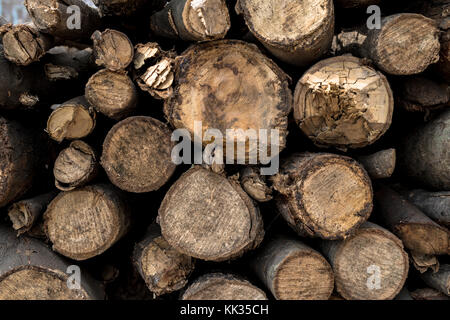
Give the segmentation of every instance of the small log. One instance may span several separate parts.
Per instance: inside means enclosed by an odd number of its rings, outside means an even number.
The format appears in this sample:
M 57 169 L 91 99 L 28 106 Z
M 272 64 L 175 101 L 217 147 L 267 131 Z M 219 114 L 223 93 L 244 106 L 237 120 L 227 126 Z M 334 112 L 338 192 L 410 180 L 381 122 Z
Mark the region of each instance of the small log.
M 405 136 L 397 149 L 398 152 L 399 166 L 403 171 L 406 176 L 416 180 L 422 185 L 437 190 L 450 190 L 450 158 L 447 151 L 450 150 L 450 110 L 446 110 L 424 125 L 416 128 Z
M 381 185 L 375 193 L 375 197 L 379 212 L 386 226 L 402 240 L 406 248 L 418 253 L 429 255 L 441 255 L 450 253 L 450 232 L 445 228 L 439 225 L 429 218 L 416 207 L 405 199 L 399 194 L 393 190 Z
M 433 272 L 437 272 L 439 269 L 440 265 L 438 260 L 435 256 L 418 253 L 412 251 L 411 253 L 410 251 L 410 259 L 413 265 L 420 273 L 424 273 L 425 272 L 429 269 L 433 271 Z
M 171 132 L 165 124 L 151 117 L 137 116 L 135 117 L 130 117 L 114 125 L 107 135 L 103 145 L 103 152 L 101 158 L 101 164 L 105 170 L 111 182 L 121 189 L 130 192 L 141 193 L 153 191 L 157 190 L 167 182 L 174 172 L 176 167 L 171 158 L 171 154 L 174 144 L 171 140 Z
M 97 68 L 94 62 L 92 49 L 88 48 L 82 50 L 72 47 L 67 47 L 63 46 L 53 48 L 43 60 L 46 77 L 51 81 L 66 80 L 75 80 L 82 81 L 87 80 L 89 75 Z
M 32 198 L 19 201 L 10 206 L 8 210 L 8 215 L 13 225 L 14 230 L 16 230 L 18 236 L 29 231 L 34 226 L 37 221 L 42 215 L 46 209 L 51 200 L 56 196 L 56 192 L 53 191 L 48 193 L 37 196 Z
M 160 11 L 153 14 L 150 19 L 150 26 L 153 33 L 159 36 L 171 38 L 178 38 L 187 41 L 196 41 L 215 40 L 224 38 L 231 26 L 229 11 L 225 0 L 172 0 Z
M 90 146 L 84 142 L 79 140 L 71 142 L 68 148 L 65 149 L 60 152 L 54 164 L 53 172 L 55 179 L 55 186 L 60 190 L 65 191 L 69 191 L 81 186 L 85 185 L 94 179 L 98 173 L 99 165 L 96 154 Z
M 73 140 L 83 138 L 89 135 L 94 130 L 96 123 L 96 115 L 93 109 L 82 95 L 65 102 L 55 109 L 48 118 L 46 131 L 52 139 L 58 142 L 61 142 L 65 139 Z
M 421 209 L 426 215 L 439 224 L 450 228 L 450 191 L 434 192 L 430 192 L 425 190 L 418 189 L 414 190 L 402 190 L 401 193 L 406 199 Z
M 70 277 L 73 271 L 68 267 L 73 264 L 53 252 L 45 245 L 41 242 L 35 239 L 23 237 L 17 238 L 14 232 L 3 226 L 0 226 L 0 300 L 103 300 L 105 296 L 104 289 L 99 282 L 95 281 L 81 268 L 81 280 L 79 284 L 82 287 L 78 289 L 70 289 L 68 285 L 71 281 Z
M 384 150 L 377 152 L 373 154 L 362 156 L 357 157 L 357 160 L 362 163 L 362 164 L 367 171 L 369 175 L 372 179 L 382 179 L 391 177 L 395 169 L 396 163 L 396 150 L 392 148 L 390 149 Z
M 25 0 L 25 6 L 36 27 L 42 32 L 67 40 L 82 40 L 86 41 L 91 35 L 101 25 L 100 16 L 98 10 L 90 6 L 82 0 L 49 0 L 45 1 L 39 0 Z
M 333 291 L 334 285 L 334 277 L 332 268 L 323 256 L 318 252 L 303 243 L 299 241 L 280 237 L 270 241 L 261 248 L 251 264 L 253 269 L 266 286 L 272 293 L 275 298 L 279 300 L 328 300 Z
M 273 187 L 280 193 L 276 200 L 277 207 L 282 216 L 297 233 L 302 236 L 318 237 L 331 240 L 345 238 L 354 233 L 359 226 L 368 219 L 372 211 L 372 185 L 366 172 L 360 164 L 348 157 L 324 153 L 298 153 L 282 161 L 279 173 L 273 177 Z
M 158 296 L 182 289 L 187 283 L 187 279 L 194 269 L 195 263 L 194 259 L 186 255 L 180 253 L 170 246 L 168 242 L 161 236 L 160 227 L 156 224 L 152 224 L 149 228 L 143 240 L 136 244 L 133 253 L 133 261 L 140 274 L 145 281 L 149 290 Z
M 299 66 L 305 66 L 313 62 L 325 54 L 330 47 L 332 42 L 334 31 L 334 8 L 333 1 L 329 0 L 308 0 L 302 1 L 292 0 L 284 1 L 238 0 L 236 7 L 236 12 L 244 17 L 246 23 L 251 32 L 274 56 L 287 63 Z
M 371 59 L 376 64 L 378 68 L 387 73 L 395 75 L 409 75 L 421 73 L 430 65 L 437 62 L 439 58 L 440 45 L 439 38 L 439 31 L 435 21 L 419 14 L 404 13 L 384 17 L 381 21 L 381 29 L 370 29 L 364 45 L 365 56 Z
M 92 76 L 86 85 L 85 92 L 85 96 L 87 100 L 95 109 L 97 111 L 115 120 L 120 120 L 131 114 L 136 109 L 138 97 L 136 88 L 131 79 L 124 72 L 113 72 L 105 69 L 99 71 Z
M 181 296 L 181 300 L 267 300 L 266 294 L 260 289 L 255 286 L 248 281 L 230 274 L 215 273 L 211 273 L 202 276 L 192 283 Z
M 403 79 L 400 84 L 399 94 L 397 100 L 399 105 L 408 111 L 427 112 L 448 106 L 450 101 L 450 93 L 448 85 L 441 83 L 422 77 L 410 77 L 412 78 Z
M 330 261 L 334 271 L 335 277 L 336 290 L 341 296 L 347 300 L 390 300 L 397 296 L 403 287 L 408 273 L 408 257 L 403 248 L 402 242 L 395 236 L 384 228 L 369 222 L 366 222 L 359 228 L 353 236 L 341 241 L 323 241 L 321 245 L 324 252 Z
M 336 2 L 336 6 L 347 9 L 350 8 L 365 8 L 371 5 L 378 4 L 382 1 L 380 0 L 338 0 L 334 2 Z
M 129 210 L 120 191 L 109 185 L 98 184 L 85 187 L 66 192 L 62 192 L 52 200 L 44 214 L 44 225 L 46 234 L 53 245 L 52 249 L 71 259 L 79 261 L 84 260 L 100 255 L 120 239 L 128 230 L 130 225 Z
M 421 277 L 426 284 L 431 287 L 448 296 L 450 296 L 450 264 L 441 265 L 438 272 L 429 271 L 421 275 Z
M 392 92 L 387 79 L 380 73 L 365 64 L 363 60 L 347 55 L 322 60 L 309 69 L 299 81 L 296 87 L 294 97 L 294 117 L 303 132 L 318 146 L 333 146 L 341 149 L 362 147 L 372 144 L 382 136 L 390 127 L 392 119 L 394 102 Z
M 450 300 L 450 298 L 442 293 L 434 289 L 430 288 L 423 288 L 421 289 L 416 289 L 415 291 L 411 292 L 411 296 L 412 296 L 414 300 L 423 300 L 427 301 L 442 300 Z
M 214 173 L 200 167 L 194 167 L 183 174 L 172 186 L 166 194 L 159 210 L 159 223 L 164 237 L 170 245 L 180 252 L 196 258 L 211 261 L 222 261 L 239 257 L 245 252 L 258 246 L 264 235 L 262 218 L 255 204 L 236 182 Z
M 7 59 L 15 64 L 25 66 L 40 60 L 53 45 L 53 39 L 49 36 L 38 31 L 38 30 L 34 25 L 25 25 L 27 24 L 15 25 L 8 24 L 1 27 L 0 31 L 3 35 L 2 41 L 4 50 L 4 54 Z
M 272 188 L 268 187 L 264 176 L 261 175 L 259 168 L 251 166 L 247 166 L 241 171 L 240 176 L 240 182 L 242 187 L 247 193 L 249 195 L 255 200 L 259 202 L 267 202 L 273 199 L 272 192 Z
M 133 61 L 134 52 L 134 48 L 129 38 L 123 33 L 116 30 L 106 29 L 105 31 L 101 32 L 97 30 L 92 34 L 91 38 L 93 41 L 93 49 L 96 64 L 104 67 L 111 71 L 117 71 L 126 69 L 129 64 Z
M 36 172 L 39 161 L 39 152 L 32 132 L 16 122 L 8 120 L 0 116 L 0 209 L 20 197 L 31 188 Z
M 174 84 L 174 94 L 165 103 L 164 110 L 167 118 L 175 128 L 185 128 L 191 133 L 191 137 L 202 135 L 207 129 L 218 129 L 223 136 L 224 144 L 245 144 L 245 155 L 234 154 L 233 160 L 242 161 L 248 161 L 249 157 L 265 147 L 274 157 L 278 152 L 270 147 L 276 146 L 280 151 L 285 147 L 287 132 L 287 115 L 291 112 L 292 102 L 292 96 L 288 84 L 288 77 L 270 60 L 260 53 L 257 47 L 238 40 L 218 40 L 194 45 L 186 51 L 178 59 Z M 253 129 L 258 136 L 259 129 L 278 130 L 279 136 L 279 141 L 271 141 L 268 146 L 257 138 L 248 134 L 248 129 Z M 196 121 L 202 121 L 202 132 L 196 132 L 195 126 Z M 235 129 L 234 135 L 227 135 L 226 129 Z M 205 146 L 210 143 L 209 139 L 202 139 Z

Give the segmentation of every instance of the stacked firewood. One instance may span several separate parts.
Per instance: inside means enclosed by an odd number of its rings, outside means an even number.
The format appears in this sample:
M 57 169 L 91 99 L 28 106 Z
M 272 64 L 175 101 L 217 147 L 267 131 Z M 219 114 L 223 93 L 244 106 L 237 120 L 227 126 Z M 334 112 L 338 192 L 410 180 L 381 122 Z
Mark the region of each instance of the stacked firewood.
M 33 23 L 15 26 L 0 18 L 0 276 L 0 299 L 152 299 L 313 300 L 450 299 L 450 101 L 449 0 L 395 2 L 370 0 L 170 0 L 95 0 L 96 8 L 80 0 L 24 0 Z M 263 132 L 276 132 L 264 141 Z M 276 170 L 267 175 L 267 168 L 272 165 Z M 249 129 L 260 133 L 251 137 Z

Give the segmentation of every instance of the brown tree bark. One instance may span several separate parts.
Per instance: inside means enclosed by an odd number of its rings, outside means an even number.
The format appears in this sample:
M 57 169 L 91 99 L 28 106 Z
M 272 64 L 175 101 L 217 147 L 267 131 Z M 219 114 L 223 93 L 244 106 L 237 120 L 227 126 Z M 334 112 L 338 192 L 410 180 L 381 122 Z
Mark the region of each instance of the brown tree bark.
M 372 154 L 357 157 L 357 159 L 364 167 L 367 171 L 369 175 L 372 179 L 382 179 L 391 177 L 395 169 L 396 165 L 396 150 L 392 148 L 390 149 L 382 150 Z
M 151 117 L 137 116 L 128 118 L 114 125 L 106 137 L 103 146 L 103 152 L 101 158 L 101 163 L 112 183 L 123 190 L 130 192 L 141 193 L 153 191 L 157 190 L 167 182 L 175 170 L 176 166 L 173 162 L 171 156 L 172 148 L 174 144 L 171 140 L 171 132 L 165 124 Z
M 316 144 L 320 146 L 333 146 L 341 149 L 362 147 L 372 144 L 384 134 L 391 125 L 394 102 L 392 92 L 387 79 L 380 73 L 365 64 L 363 60 L 347 55 L 322 60 L 310 68 L 298 82 L 294 96 L 294 116 L 302 131 Z
M 324 153 L 300 153 L 282 161 L 279 173 L 273 177 L 273 186 L 279 193 L 276 202 L 278 210 L 291 227 L 301 236 L 320 237 L 326 239 L 341 239 L 352 235 L 360 225 L 367 220 L 372 211 L 372 186 L 369 178 L 362 166 L 352 159 L 347 157 Z
M 85 260 L 101 254 L 113 245 L 128 231 L 130 223 L 129 216 L 130 214 L 122 195 L 118 190 L 108 185 L 93 185 L 82 188 L 60 193 L 50 204 L 44 214 L 44 221 L 46 234 L 53 245 L 52 249 L 69 258 L 76 260 Z
M 239 257 L 247 251 L 256 248 L 262 240 L 264 234 L 262 218 L 255 204 L 236 182 L 200 167 L 194 167 L 183 174 L 172 186 L 166 194 L 159 210 L 159 223 L 161 227 L 163 236 L 171 246 L 180 252 L 196 258 L 211 261 L 223 261 Z
M 403 244 L 398 238 L 384 228 L 369 222 L 365 222 L 356 232 L 353 236 L 341 241 L 326 241 L 322 242 L 322 248 L 331 263 L 334 271 L 336 288 L 337 292 L 344 298 L 348 300 L 387 300 L 395 298 L 403 287 L 408 273 L 408 257 L 406 253 L 403 249 Z
M 302 66 L 306 66 L 327 52 L 331 45 L 334 31 L 334 8 L 333 1 L 329 0 L 313 0 L 301 1 L 291 0 L 282 2 L 275 0 L 270 1 L 254 0 L 238 0 L 236 7 L 236 12 L 244 17 L 246 23 L 253 35 L 276 57 L 285 62 L 295 65 Z

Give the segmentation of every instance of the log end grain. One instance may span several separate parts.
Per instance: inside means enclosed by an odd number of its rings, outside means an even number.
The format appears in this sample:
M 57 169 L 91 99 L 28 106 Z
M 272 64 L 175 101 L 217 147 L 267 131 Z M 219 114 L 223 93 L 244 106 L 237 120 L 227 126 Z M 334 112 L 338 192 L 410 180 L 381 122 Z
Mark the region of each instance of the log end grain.
M 96 65 L 103 66 L 109 70 L 114 71 L 124 70 L 133 60 L 134 52 L 134 48 L 129 38 L 123 33 L 116 30 L 106 29 L 105 31 L 101 32 L 97 30 L 92 34 L 91 38 L 93 41 L 93 49 Z

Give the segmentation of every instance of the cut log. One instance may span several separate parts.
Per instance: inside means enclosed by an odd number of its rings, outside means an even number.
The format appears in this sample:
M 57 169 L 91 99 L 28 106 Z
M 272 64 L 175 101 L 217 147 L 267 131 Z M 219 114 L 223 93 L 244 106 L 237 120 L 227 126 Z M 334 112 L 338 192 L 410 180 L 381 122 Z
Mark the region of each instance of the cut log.
M 133 45 L 128 37 L 123 33 L 116 30 L 106 29 L 104 32 L 96 31 L 92 34 L 91 38 L 93 41 L 93 49 L 96 64 L 104 67 L 111 71 L 116 71 L 123 70 L 133 61 L 134 51 Z
M 243 15 L 246 23 L 253 35 L 275 56 L 281 60 L 288 63 L 300 66 L 305 66 L 318 59 L 330 48 L 332 42 L 334 31 L 334 8 L 333 1 L 329 0 L 311 0 L 299 1 L 295 0 L 281 1 L 273 0 L 269 1 L 257 0 L 238 0 L 236 7 L 237 13 Z
M 60 190 L 65 191 L 69 191 L 86 184 L 93 180 L 97 175 L 99 167 L 96 154 L 90 146 L 84 142 L 79 140 L 75 140 L 68 147 L 60 152 L 54 164 L 53 172 L 55 179 L 55 186 Z
M 124 72 L 113 72 L 105 69 L 99 71 L 92 76 L 86 85 L 85 92 L 85 96 L 87 100 L 95 109 L 97 111 L 113 119 L 118 120 L 122 119 L 131 114 L 136 108 L 138 98 L 136 88 L 131 79 Z
M 390 149 L 384 150 L 377 152 L 373 154 L 362 156 L 357 157 L 357 160 L 362 163 L 364 167 L 367 171 L 369 175 L 372 179 L 380 179 L 387 178 L 391 177 L 395 169 L 396 163 L 396 150 L 392 148 Z
M 441 265 L 438 272 L 429 271 L 421 275 L 421 279 L 422 278 L 426 284 L 444 294 L 450 297 L 450 267 L 449 263 L 444 265 Z
M 435 21 L 419 14 L 404 13 L 384 17 L 381 21 L 381 29 L 370 29 L 364 45 L 365 55 L 372 60 L 376 64 L 378 68 L 387 73 L 395 75 L 409 75 L 421 73 L 431 64 L 436 63 L 439 59 L 440 44 L 439 39 L 439 31 Z
M 394 104 L 393 97 L 388 81 L 383 75 L 367 65 L 360 59 L 347 55 L 322 60 L 309 69 L 298 82 L 294 96 L 294 116 L 302 131 L 316 144 L 320 146 L 333 146 L 341 149 L 362 147 L 372 144 L 386 132 L 391 125 Z
M 277 147 L 280 151 L 285 147 L 287 132 L 287 116 L 290 112 L 292 104 L 292 96 L 288 84 L 288 77 L 270 60 L 260 53 L 256 46 L 234 40 L 221 40 L 194 45 L 179 57 L 174 84 L 174 94 L 165 103 L 165 113 L 167 118 L 175 128 L 185 128 L 190 132 L 191 136 L 201 138 L 208 129 L 218 129 L 224 138 L 224 144 L 245 144 L 245 159 L 236 152 L 229 151 L 231 160 L 247 161 L 251 155 L 255 155 L 259 151 L 266 149 L 274 157 L 278 152 Z M 272 129 L 277 131 L 279 135 L 279 141 L 271 141 L 266 143 L 257 138 L 260 129 L 266 129 L 273 134 Z M 202 130 L 195 130 L 197 120 L 202 124 Z M 205 146 L 209 144 L 211 139 L 202 139 Z M 232 134 L 227 134 L 226 129 L 234 130 Z M 249 134 L 248 129 L 255 133 L 256 137 Z
M 334 280 L 333 271 L 330 265 L 322 255 L 300 241 L 279 237 L 267 243 L 261 248 L 251 264 L 253 269 L 266 286 L 272 293 L 275 298 L 279 300 L 328 300 L 332 293 L 334 286 Z
M 439 225 L 429 218 L 416 207 L 405 199 L 399 194 L 393 190 L 381 185 L 375 193 L 375 197 L 379 210 L 378 210 L 386 226 L 402 240 L 406 248 L 418 253 L 429 255 L 441 255 L 450 253 L 450 233 L 446 228 Z
M 398 104 L 408 111 L 428 112 L 434 110 L 448 106 L 450 101 L 450 92 L 447 84 L 441 83 L 422 77 L 410 77 L 412 78 L 403 79 L 400 84 L 398 99 Z
M 439 224 L 450 228 L 450 191 L 435 192 L 431 192 L 424 190 L 418 189 L 409 191 L 405 190 L 401 190 L 401 194 L 412 203 L 421 209 L 426 215 Z
M 409 267 L 407 254 L 403 249 L 403 244 L 398 238 L 384 228 L 369 222 L 366 222 L 359 228 L 353 236 L 345 240 L 339 241 L 323 241 L 321 245 L 324 252 L 330 261 L 334 271 L 336 288 L 338 293 L 347 300 L 388 300 L 396 297 L 403 287 L 407 276 Z
M 377 4 L 381 2 L 381 0 L 337 0 L 336 2 L 336 6 L 343 8 L 363 8 L 367 7 L 371 5 Z
M 8 209 L 8 214 L 11 221 L 13 225 L 14 230 L 16 230 L 18 236 L 29 231 L 33 227 L 37 221 L 42 215 L 47 208 L 47 206 L 50 202 L 57 194 L 55 191 L 51 191 L 51 192 L 28 199 L 22 200 L 15 203 Z
M 53 246 L 53 250 L 69 258 L 76 260 L 85 260 L 99 255 L 108 249 L 124 235 L 128 231 L 130 223 L 129 216 L 129 210 L 126 205 L 120 192 L 111 186 L 107 185 L 91 185 L 83 188 L 61 193 L 50 203 L 44 215 L 45 230 L 47 235 Z
M 45 245 L 41 242 L 35 239 L 22 237 L 17 238 L 14 232 L 3 226 L 0 226 L 0 300 L 103 300 L 105 295 L 104 290 L 101 284 L 91 278 L 88 274 L 81 270 L 81 275 L 80 288 L 69 288 L 69 284 L 74 284 L 70 278 L 73 273 L 73 269 L 69 268 L 72 264 L 53 252 Z
M 444 190 L 450 190 L 450 158 L 449 154 L 450 146 L 450 110 L 446 110 L 431 121 L 420 127 L 416 128 L 407 135 L 404 138 L 397 149 L 398 153 L 399 165 L 407 177 L 413 178 L 422 185 L 439 191 Z
M 36 172 L 39 161 L 39 152 L 32 132 L 17 122 L 8 120 L 0 116 L 0 209 L 20 197 L 31 188 Z
M 90 6 L 82 0 L 25 0 L 25 6 L 33 22 L 40 31 L 58 37 L 68 40 L 87 40 L 91 35 L 100 25 L 100 16 L 97 9 Z
M 196 41 L 215 40 L 224 38 L 231 26 L 227 4 L 225 0 L 172 0 L 160 11 L 153 14 L 150 19 L 150 27 L 155 35 L 171 38 L 179 38 L 186 41 Z
M 363 167 L 351 158 L 327 153 L 300 153 L 282 161 L 279 173 L 273 177 L 273 188 L 280 193 L 276 200 L 278 210 L 291 227 L 301 236 L 319 237 L 332 240 L 345 238 L 352 234 L 361 224 L 367 220 L 372 211 L 372 186 L 369 178 Z
M 46 131 L 53 140 L 60 142 L 66 139 L 72 140 L 86 137 L 94 130 L 96 123 L 96 115 L 93 109 L 82 95 L 63 103 L 52 112 L 48 119 Z
M 174 144 L 171 140 L 171 132 L 165 124 L 151 117 L 137 116 L 128 118 L 114 125 L 106 137 L 103 146 L 103 152 L 101 158 L 101 163 L 112 183 L 123 190 L 136 193 L 143 193 L 157 190 L 167 182 L 175 170 L 176 166 L 172 161 L 171 154 Z
M 8 24 L 1 27 L 0 31 L 3 35 L 2 41 L 4 50 L 4 54 L 7 59 L 15 64 L 25 66 L 40 60 L 53 45 L 53 39 L 47 35 L 39 32 L 35 26 L 26 24 L 14 25 Z
M 248 281 L 230 274 L 212 273 L 200 277 L 188 287 L 181 297 L 181 300 L 267 300 L 266 294 L 260 289 L 255 286 Z
M 134 249 L 133 258 L 134 263 L 142 277 L 145 281 L 149 290 L 158 296 L 182 289 L 187 284 L 187 280 L 194 269 L 195 263 L 194 259 L 186 255 L 180 253 L 170 246 L 168 242 L 161 236 L 160 228 L 157 224 L 153 224 L 149 228 L 143 240 L 136 244 Z
M 196 258 L 212 261 L 222 261 L 239 257 L 245 252 L 258 246 L 264 235 L 262 217 L 254 203 L 235 181 L 231 181 L 222 176 L 209 171 L 200 167 L 194 167 L 183 174 L 168 191 L 159 210 L 159 223 L 164 237 L 174 248 L 180 252 Z
M 251 166 L 247 166 L 241 171 L 240 176 L 240 180 L 242 188 L 255 200 L 259 202 L 267 202 L 273 199 L 272 192 L 272 188 L 268 187 L 266 182 L 265 177 L 260 174 L 260 169 L 256 167 Z

